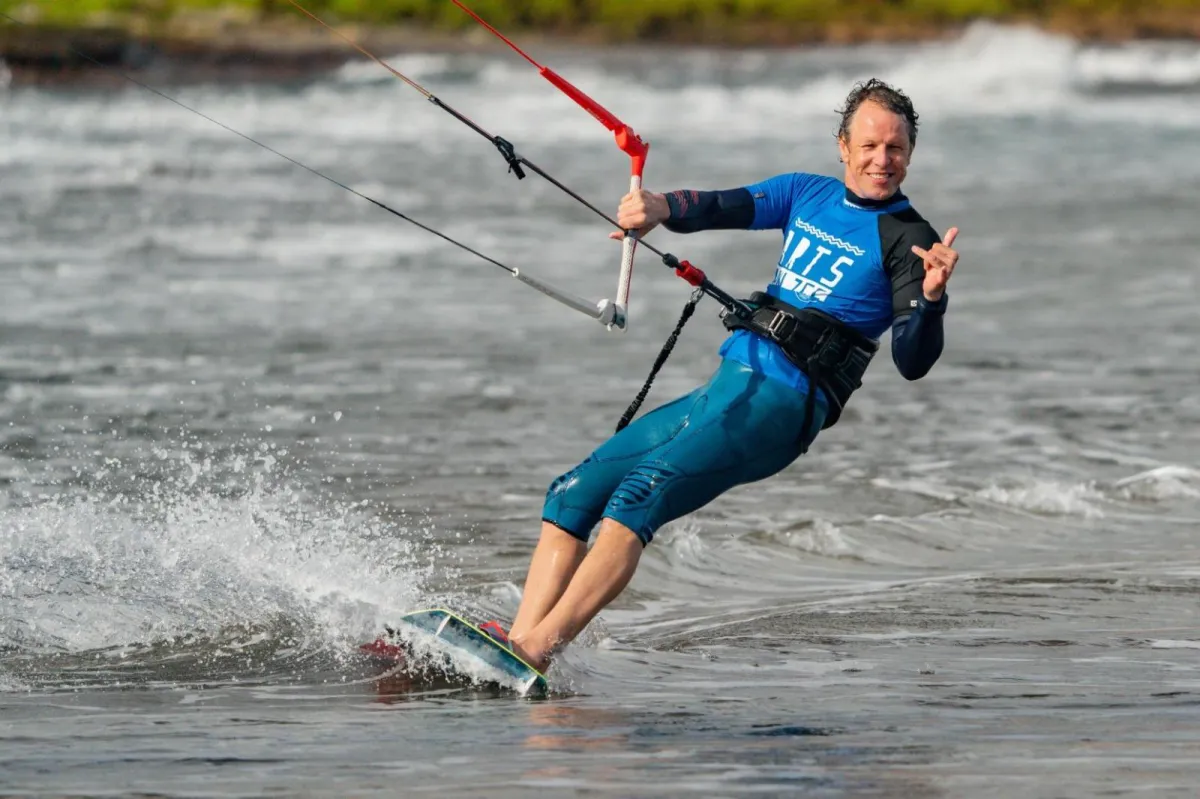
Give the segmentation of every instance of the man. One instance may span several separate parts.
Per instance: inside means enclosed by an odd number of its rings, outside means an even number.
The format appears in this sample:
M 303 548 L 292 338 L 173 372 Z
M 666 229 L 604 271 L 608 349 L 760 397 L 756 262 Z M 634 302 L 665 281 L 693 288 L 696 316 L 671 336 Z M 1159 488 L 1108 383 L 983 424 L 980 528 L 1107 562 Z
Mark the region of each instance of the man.
M 837 140 L 844 169 L 843 180 L 801 173 L 784 174 L 737 189 L 721 191 L 632 192 L 621 200 L 618 224 L 642 237 L 659 224 L 678 234 L 715 229 L 783 230 L 783 251 L 768 291 L 752 296 L 753 318 L 724 317 L 732 332 L 720 349 L 721 363 L 708 383 L 642 417 L 600 446 L 586 460 L 551 483 L 543 511 L 541 536 L 531 561 L 521 603 L 508 638 L 514 652 L 541 671 L 630 581 L 642 551 L 660 526 L 702 507 L 733 486 L 763 479 L 790 465 L 822 430 L 834 423 L 862 376 L 883 332 L 892 327 L 892 361 L 907 380 L 923 378 L 941 354 L 947 283 L 959 258 L 952 246 L 958 231 L 952 227 L 942 242 L 900 191 L 916 141 L 918 116 L 906 95 L 876 79 L 855 86 L 842 110 Z M 596 523 L 601 527 L 591 551 L 586 544 Z M 490 621 L 487 626 L 500 639 L 504 632 Z

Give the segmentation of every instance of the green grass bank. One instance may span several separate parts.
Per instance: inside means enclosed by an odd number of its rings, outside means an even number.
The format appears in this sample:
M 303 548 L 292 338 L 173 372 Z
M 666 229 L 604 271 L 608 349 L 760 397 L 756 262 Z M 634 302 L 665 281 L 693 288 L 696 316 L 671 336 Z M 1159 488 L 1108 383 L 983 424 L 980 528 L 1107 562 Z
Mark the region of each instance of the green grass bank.
M 892 34 L 899 37 L 930 36 L 977 19 L 1031 23 L 1089 38 L 1200 37 L 1200 0 L 472 0 L 467 4 L 495 25 L 514 32 L 586 38 L 602 42 L 654 41 L 739 45 L 875 39 Z M 220 27 L 295 22 L 303 16 L 285 0 L 0 0 L 0 10 L 30 22 L 59 28 L 116 27 L 150 36 L 208 26 Z M 448 0 L 304 0 L 304 6 L 332 21 L 380 26 L 413 26 L 449 33 L 471 28 L 471 20 Z
M 504 32 L 543 47 L 548 43 L 597 46 L 631 44 L 776 47 L 815 43 L 921 40 L 953 35 L 973 21 L 1030 24 L 1087 41 L 1120 41 L 1149 38 L 1200 39 L 1200 0 L 469 0 L 468 5 Z M 108 63 L 132 68 L 163 57 L 176 64 L 200 65 L 211 74 L 232 74 L 238 70 L 262 75 L 308 72 L 349 60 L 354 53 L 286 0 L 0 0 L 0 12 L 20 20 L 20 25 L 0 19 L 0 54 L 16 76 L 71 76 L 89 67 L 71 48 L 81 50 Z M 298 0 L 305 8 L 352 35 L 365 46 L 392 51 L 484 49 L 498 46 L 464 13 L 448 0 Z

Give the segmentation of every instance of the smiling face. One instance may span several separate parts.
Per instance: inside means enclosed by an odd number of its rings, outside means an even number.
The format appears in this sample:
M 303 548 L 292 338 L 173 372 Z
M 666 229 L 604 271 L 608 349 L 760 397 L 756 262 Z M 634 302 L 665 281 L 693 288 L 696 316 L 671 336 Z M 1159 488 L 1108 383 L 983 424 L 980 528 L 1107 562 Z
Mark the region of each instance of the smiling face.
M 863 199 L 886 200 L 897 192 L 906 175 L 913 147 L 905 117 L 890 110 L 875 101 L 867 100 L 855 111 L 846 133 L 837 141 L 845 167 L 844 182 L 849 189 Z

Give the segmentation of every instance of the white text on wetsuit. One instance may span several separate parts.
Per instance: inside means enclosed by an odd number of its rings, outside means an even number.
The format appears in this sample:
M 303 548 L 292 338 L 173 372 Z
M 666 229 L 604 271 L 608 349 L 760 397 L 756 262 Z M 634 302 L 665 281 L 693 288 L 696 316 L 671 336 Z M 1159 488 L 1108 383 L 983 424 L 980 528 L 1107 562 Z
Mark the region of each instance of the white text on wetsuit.
M 864 254 L 862 250 L 836 238 L 798 218 L 793 229 L 788 231 L 774 280 L 784 292 L 791 291 L 799 300 L 823 302 L 843 277 L 843 268 L 853 266 L 855 260 L 843 254 L 834 255 L 838 249 L 858 255 Z

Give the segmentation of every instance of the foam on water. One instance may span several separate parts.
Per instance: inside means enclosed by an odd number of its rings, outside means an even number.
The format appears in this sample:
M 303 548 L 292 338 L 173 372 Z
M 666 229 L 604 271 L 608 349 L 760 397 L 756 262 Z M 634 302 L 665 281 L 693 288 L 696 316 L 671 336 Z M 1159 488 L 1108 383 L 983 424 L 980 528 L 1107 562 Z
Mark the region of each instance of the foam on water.
M 273 476 L 274 456 L 266 450 L 234 459 L 227 471 L 254 488 L 239 496 L 219 489 L 212 458 L 187 451 L 161 450 L 160 459 L 176 461 L 175 477 L 147 479 L 141 490 L 125 494 L 93 490 L 82 496 L 50 498 L 6 511 L 0 518 L 0 644 L 28 653 L 83 652 L 217 634 L 231 628 L 298 627 L 309 648 L 346 646 L 379 631 L 387 621 L 417 604 L 442 547 L 422 541 L 421 531 L 375 519 L 366 504 L 321 501 Z M 110 460 L 106 468 L 114 474 L 151 470 L 151 464 Z M 436 569 L 448 568 L 444 558 Z
M 1174 127 L 1200 125 L 1200 109 L 1168 95 L 1191 89 L 1200 78 L 1200 47 L 1136 43 L 1117 48 L 1091 47 L 1037 30 L 979 23 L 957 40 L 916 45 L 883 57 L 865 48 L 858 58 L 829 58 L 822 49 L 691 56 L 697 68 L 720 59 L 737 77 L 714 81 L 712 68 L 680 71 L 681 84 L 668 93 L 638 77 L 636 63 L 598 63 L 585 54 L 574 56 L 556 68 L 648 138 L 715 141 L 756 139 L 825 142 L 833 109 L 840 105 L 849 82 L 877 74 L 904 87 L 928 119 L 1062 116 Z M 349 144 L 415 146 L 434 152 L 451 152 L 477 137 L 372 62 L 355 63 L 302 90 L 299 103 L 294 92 L 200 87 L 180 90 L 176 98 L 229 126 L 321 168 L 334 168 Z M 526 145 L 605 144 L 608 135 L 590 116 L 522 63 L 506 56 L 421 55 L 394 59 L 395 64 L 491 131 L 513 139 L 522 153 L 536 158 Z M 129 169 L 118 160 L 132 157 L 132 151 L 95 144 L 95 136 L 123 134 L 134 116 L 140 136 L 148 143 L 167 143 L 185 132 L 197 147 L 229 148 L 229 133 L 133 86 L 113 98 L 85 98 L 55 111 L 55 122 L 41 148 L 26 138 L 4 149 L 7 163 L 38 161 L 82 168 Z M 7 126 L 44 118 L 42 98 L 22 92 L 6 100 Z M 52 144 L 59 131 L 88 131 L 90 142 L 63 147 Z M 1162 115 L 1145 113 L 1146 93 L 1165 93 Z M 1093 95 L 1117 85 L 1129 96 L 1096 103 Z M 793 65 L 794 79 L 781 81 L 781 64 Z M 262 153 L 250 153 L 250 163 L 261 163 Z M 133 181 L 136 170 L 115 173 Z M 300 148 L 299 129 L 310 144 Z M 1132 115 L 1130 102 L 1143 104 Z
M 1148 470 L 1114 482 L 1114 487 L 1118 496 L 1129 499 L 1147 501 L 1160 501 L 1174 499 L 1192 499 L 1200 497 L 1200 471 L 1185 466 L 1171 465 Z
M 993 485 L 975 492 L 977 497 L 996 503 L 1040 514 L 1075 516 L 1090 519 L 1101 518 L 1106 514 L 1100 505 L 1106 497 L 1092 484 L 1077 484 L 1067 485 L 1041 480 L 1030 480 L 1006 485 Z
M 697 524 L 692 519 L 683 519 L 664 527 L 656 536 L 656 541 L 673 562 L 688 567 L 700 567 L 712 553 L 712 545 L 706 540 Z
M 836 525 L 824 519 L 815 519 L 809 528 L 802 530 L 790 530 L 780 536 L 786 545 L 805 552 L 826 557 L 859 557 L 863 548 L 850 538 Z
M 1200 640 L 1150 640 L 1149 647 L 1156 649 L 1200 649 Z
M 1090 46 L 1032 28 L 975 23 L 958 39 L 899 48 L 886 59 L 865 47 L 857 58 L 830 58 L 822 48 L 724 54 L 699 53 L 688 56 L 692 69 L 680 73 L 683 84 L 667 94 L 636 74 L 636 61 L 600 66 L 574 57 L 554 66 L 558 71 L 647 136 L 713 140 L 767 137 L 806 138 L 804 120 L 824 119 L 843 101 L 848 83 L 875 75 L 902 85 L 927 117 L 1102 115 L 1117 120 L 1128 118 L 1128 106 L 1118 101 L 1096 107 L 1091 95 L 1118 85 L 1131 92 L 1168 92 L 1191 89 L 1200 79 L 1200 48 L 1185 43 L 1169 48 L 1157 43 L 1136 42 L 1116 48 Z M 527 141 L 577 142 L 596 139 L 596 122 L 514 56 L 439 56 L 406 56 L 393 61 L 403 73 L 407 67 L 437 95 L 441 85 L 451 105 L 470 102 L 473 115 L 486 126 L 500 126 Z M 392 77 L 376 64 L 356 63 L 339 71 L 337 82 L 386 84 Z M 420 136 L 442 125 L 429 114 L 407 113 L 402 137 Z M 1158 121 L 1170 125 L 1200 125 L 1200 109 Z M 780 81 L 780 63 L 795 65 L 795 80 Z M 405 107 L 403 95 L 394 100 Z M 725 69 L 711 68 L 718 61 Z
M 1112 47 L 1082 49 L 1075 61 L 1075 73 L 1077 84 L 1083 88 L 1104 91 L 1148 92 L 1193 89 L 1200 87 L 1200 49 L 1191 43 L 1134 42 Z

